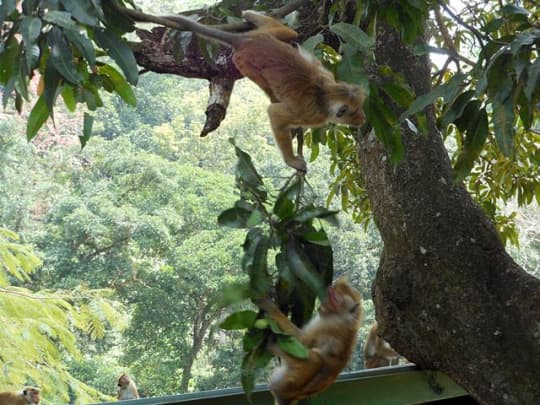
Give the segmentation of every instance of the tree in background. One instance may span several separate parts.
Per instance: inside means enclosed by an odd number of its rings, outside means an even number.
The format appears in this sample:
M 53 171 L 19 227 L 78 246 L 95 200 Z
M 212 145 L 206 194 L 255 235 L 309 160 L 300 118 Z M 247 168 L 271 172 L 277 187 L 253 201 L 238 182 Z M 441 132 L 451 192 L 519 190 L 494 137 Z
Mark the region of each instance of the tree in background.
M 540 364 L 537 323 L 540 316 L 540 281 L 525 272 L 506 254 L 501 238 L 516 241 L 515 234 L 500 216 L 498 204 L 515 196 L 521 205 L 539 199 L 538 176 L 539 31 L 536 2 L 523 1 L 524 7 L 495 3 L 469 4 L 458 14 L 443 1 L 387 1 L 347 2 L 332 6 L 323 0 L 316 9 L 308 0 L 291 3 L 298 8 L 299 33 L 341 79 L 362 83 L 370 90 L 365 109 L 369 124 L 359 135 L 338 126 L 309 134 L 308 141 L 314 151 L 323 143 L 331 150 L 336 183 L 332 194 L 341 195 L 345 206 L 353 208 L 356 217 L 364 219 L 369 206 L 385 243 L 374 289 L 374 301 L 381 332 L 399 352 L 422 367 L 444 371 L 482 403 L 532 404 L 540 395 L 536 374 Z M 58 93 L 72 110 L 78 101 L 94 111 L 101 103 L 99 88 L 117 92 L 127 103 L 136 103 L 130 84 L 137 84 L 137 62 L 146 69 L 210 79 L 215 89 L 231 89 L 237 76 L 224 49 L 217 50 L 161 27 L 139 34 L 141 42 L 132 44 L 137 60 L 126 43 L 116 35 L 133 30 L 132 12 L 120 9 L 124 2 L 104 2 L 102 9 L 92 2 L 81 3 L 67 0 L 40 12 L 26 1 L 20 14 L 13 2 L 3 2 L 1 15 L 9 21 L 1 32 L 7 39 L 0 55 L 0 83 L 6 86 L 5 94 L 14 95 L 16 107 L 21 109 L 31 71 L 40 68 L 43 91 L 28 118 L 27 134 L 30 139 L 51 114 Z M 447 65 L 430 75 L 425 28 L 431 10 L 435 16 L 434 42 L 449 56 Z M 226 91 L 218 102 L 209 106 L 205 134 L 218 125 L 229 103 Z M 123 73 L 96 57 L 90 37 L 114 59 Z M 457 149 L 450 159 L 442 138 L 453 137 Z M 93 117 L 85 113 L 83 144 L 91 132 Z M 166 17 L 159 23 L 174 28 L 182 28 Z M 480 204 L 473 201 L 462 180 Z M 229 13 L 239 15 L 234 3 Z M 500 220 L 498 233 L 493 221 Z

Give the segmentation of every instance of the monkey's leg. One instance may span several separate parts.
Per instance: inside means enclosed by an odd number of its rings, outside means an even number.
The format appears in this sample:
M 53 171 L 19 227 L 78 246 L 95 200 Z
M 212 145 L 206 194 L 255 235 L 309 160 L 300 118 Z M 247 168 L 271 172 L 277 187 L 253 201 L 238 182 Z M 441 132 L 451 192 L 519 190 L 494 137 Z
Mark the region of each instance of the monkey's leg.
M 288 319 L 273 302 L 268 299 L 260 299 L 256 301 L 256 302 L 259 307 L 266 312 L 269 317 L 276 322 L 276 323 L 283 332 L 289 335 L 294 336 L 298 338 L 300 336 L 301 330 Z
M 289 110 L 289 109 L 284 103 L 272 103 L 268 108 L 268 114 L 275 139 L 280 149 L 286 164 L 300 171 L 305 172 L 307 171 L 307 166 L 302 156 L 295 156 L 293 151 L 291 135 L 289 128 L 294 125 L 296 119 Z
M 323 360 L 318 350 L 309 350 L 309 357 L 306 359 L 297 359 L 283 352 L 281 357 L 283 365 L 275 369 L 270 378 L 269 385 L 272 392 L 278 403 L 288 404 L 312 394 L 312 386 L 318 384 L 320 374 L 323 368 Z
M 287 27 L 277 20 L 273 18 L 252 10 L 243 11 L 242 16 L 249 22 L 253 24 L 257 27 L 257 32 L 263 32 L 271 35 L 282 41 L 287 42 L 293 41 L 297 39 L 298 35 L 295 31 Z

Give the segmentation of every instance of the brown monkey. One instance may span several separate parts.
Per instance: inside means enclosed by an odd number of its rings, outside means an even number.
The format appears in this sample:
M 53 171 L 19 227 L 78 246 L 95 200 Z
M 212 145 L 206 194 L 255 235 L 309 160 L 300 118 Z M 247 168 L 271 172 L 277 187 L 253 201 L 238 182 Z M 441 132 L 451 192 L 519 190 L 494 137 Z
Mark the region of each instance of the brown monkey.
M 357 334 L 362 318 L 361 294 L 350 285 L 346 278 L 339 278 L 328 290 L 328 297 L 321 305 L 318 315 L 301 329 L 296 326 L 269 300 L 265 299 L 256 301 L 258 305 L 276 322 L 282 331 L 295 337 L 309 349 L 309 357 L 305 359 L 296 358 L 282 351 L 277 344 L 271 344 L 268 349 L 281 360 L 281 364 L 273 371 L 269 383 L 276 405 L 286 405 L 293 404 L 297 401 L 319 393 L 331 385 L 350 360 L 357 338 Z
M 117 391 L 117 396 L 118 400 L 123 400 L 138 399 L 139 397 L 138 391 L 136 386 L 133 380 L 128 375 L 124 373 L 119 377 L 117 385 L 118 386 Z
M 233 48 L 233 61 L 240 72 L 253 81 L 266 92 L 271 101 L 268 113 L 274 136 L 286 163 L 299 171 L 306 171 L 306 164 L 302 156 L 295 156 L 293 150 L 290 129 L 297 127 L 318 127 L 330 122 L 356 126 L 362 125 L 365 121 L 363 109 L 364 94 L 361 88 L 352 84 L 336 81 L 332 73 L 325 69 L 315 57 L 305 50 L 286 43 L 297 39 L 296 32 L 270 17 L 251 11 L 243 11 L 243 18 L 256 26 L 255 30 L 244 33 L 232 33 L 218 30 L 198 23 L 180 15 L 170 16 L 166 18 L 179 22 L 187 29 L 200 35 L 217 41 Z
M 4 392 L 0 393 L 0 405 L 39 405 L 41 398 L 40 390 L 39 388 L 27 386 L 20 392 Z
M 381 337 L 378 336 L 378 326 L 377 321 L 374 321 L 367 336 L 363 351 L 364 357 L 364 367 L 367 369 L 395 365 L 399 364 L 400 355 L 392 348 L 388 342 Z

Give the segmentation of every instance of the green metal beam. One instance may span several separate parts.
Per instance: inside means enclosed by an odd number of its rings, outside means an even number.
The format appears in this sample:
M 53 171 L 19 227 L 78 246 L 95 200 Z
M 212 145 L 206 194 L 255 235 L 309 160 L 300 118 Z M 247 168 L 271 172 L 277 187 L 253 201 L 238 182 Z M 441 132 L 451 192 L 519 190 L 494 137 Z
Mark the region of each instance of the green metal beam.
M 419 404 L 438 400 L 461 397 L 468 394 L 443 373 L 418 370 L 413 364 L 360 371 L 341 375 L 337 382 L 319 396 L 312 398 L 307 402 L 311 405 L 396 405 Z M 216 390 L 162 397 L 148 398 L 121 402 L 131 405 L 171 405 L 175 404 L 188 405 L 249 405 L 248 399 L 240 388 Z M 273 399 L 266 385 L 257 386 L 252 398 L 252 405 L 274 405 Z

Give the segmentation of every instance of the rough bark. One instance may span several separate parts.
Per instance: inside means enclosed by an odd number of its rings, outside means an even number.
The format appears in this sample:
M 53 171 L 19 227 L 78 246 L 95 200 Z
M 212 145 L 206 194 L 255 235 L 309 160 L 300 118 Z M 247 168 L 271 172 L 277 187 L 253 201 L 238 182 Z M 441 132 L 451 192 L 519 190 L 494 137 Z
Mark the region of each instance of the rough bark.
M 403 129 L 405 159 L 394 167 L 380 143 L 371 134 L 359 140 L 363 180 L 367 188 L 375 219 L 384 241 L 384 249 L 374 286 L 373 295 L 380 331 L 396 350 L 421 367 L 445 372 L 480 402 L 486 404 L 540 404 L 540 385 L 538 375 L 540 367 L 540 281 L 522 270 L 505 251 L 493 225 L 460 183 L 454 184 L 451 177 L 451 166 L 440 135 L 435 126 L 433 110 L 427 109 L 430 131 L 427 136 L 417 136 Z M 390 65 L 394 71 L 403 73 L 418 95 L 428 92 L 430 79 L 427 58 L 414 56 L 409 48 L 403 44 L 395 31 L 384 25 L 379 25 L 376 54 L 378 64 Z

